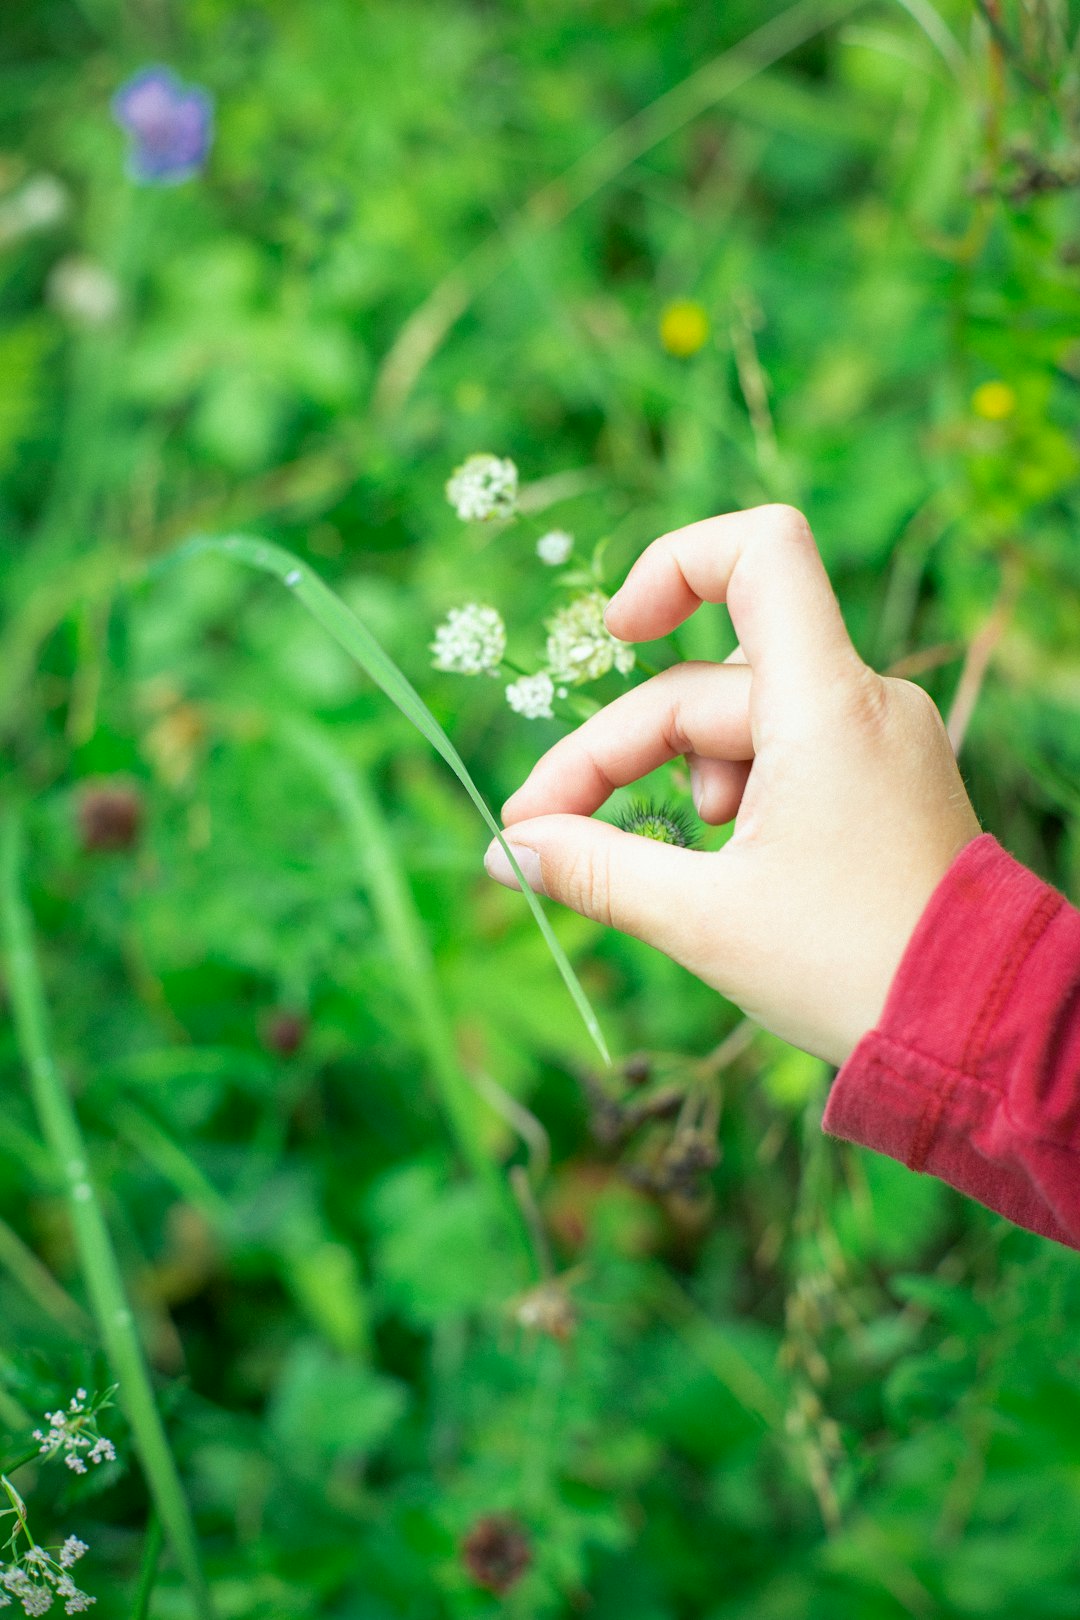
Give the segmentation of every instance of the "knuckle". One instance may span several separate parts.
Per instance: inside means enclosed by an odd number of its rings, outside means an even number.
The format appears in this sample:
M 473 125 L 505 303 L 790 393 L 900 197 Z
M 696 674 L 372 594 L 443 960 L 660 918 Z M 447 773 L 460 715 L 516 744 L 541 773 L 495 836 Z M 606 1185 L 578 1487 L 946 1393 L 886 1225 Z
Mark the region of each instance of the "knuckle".
M 878 734 L 884 727 L 889 709 L 889 691 L 885 679 L 859 660 L 853 679 L 845 684 L 844 705 L 848 719 L 863 730 Z
M 927 690 L 912 680 L 894 677 L 886 677 L 883 682 L 887 690 L 895 699 L 912 726 L 924 731 L 945 734 L 945 722 L 935 701 Z
M 804 544 L 808 542 L 813 543 L 812 531 L 807 518 L 797 507 L 783 503 L 775 503 L 763 508 L 763 514 L 768 517 L 772 534 L 779 540 Z
M 564 900 L 572 909 L 609 927 L 615 926 L 610 896 L 607 856 L 597 850 L 574 854 L 566 870 L 564 880 Z

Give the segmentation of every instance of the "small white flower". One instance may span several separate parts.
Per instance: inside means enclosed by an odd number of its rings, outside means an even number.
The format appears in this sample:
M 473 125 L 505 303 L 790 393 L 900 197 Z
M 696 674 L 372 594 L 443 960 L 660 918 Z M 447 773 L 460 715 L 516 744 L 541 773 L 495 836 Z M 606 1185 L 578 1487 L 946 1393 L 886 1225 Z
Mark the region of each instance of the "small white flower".
M 50 272 L 46 285 L 46 297 L 54 309 L 77 325 L 95 327 L 106 324 L 118 314 L 122 302 L 119 285 L 105 268 L 92 259 L 80 256 L 70 256 L 59 261 Z
M 23 1556 L 23 1564 L 31 1569 L 47 1570 L 51 1561 L 47 1553 L 40 1546 L 32 1545 Z
M 60 1552 L 59 1563 L 62 1568 L 69 1569 L 89 1550 L 88 1545 L 73 1534 L 65 1540 Z
M 556 529 L 545 534 L 536 542 L 536 554 L 545 565 L 556 567 L 562 565 L 568 558 L 573 548 L 573 536 L 566 531 Z
M 38 174 L 27 179 L 20 189 L 0 200 L 0 245 L 6 245 L 31 233 L 49 228 L 59 223 L 69 211 L 70 196 L 65 186 L 54 175 Z
M 22 1603 L 25 1615 L 35 1617 L 43 1615 L 52 1607 L 54 1593 L 47 1587 L 29 1584 L 16 1593 Z
M 64 1459 L 66 1466 L 72 1471 L 78 1475 L 84 1475 L 88 1472 L 86 1463 L 83 1460 L 76 1452 L 69 1452 Z
M 532 676 L 523 676 L 506 687 L 507 701 L 513 710 L 527 718 L 553 718 L 553 713 L 551 705 L 554 692 L 553 682 L 548 674 L 542 672 Z
M 548 625 L 547 662 L 556 681 L 569 686 L 600 678 L 614 666 L 622 674 L 630 673 L 635 661 L 634 649 L 611 636 L 603 622 L 603 614 L 609 599 L 600 591 L 596 590 L 576 598 L 558 611 Z
M 99 1436 L 89 1452 L 89 1460 L 96 1465 L 106 1461 L 115 1461 L 116 1457 L 115 1447 L 111 1441 L 105 1437 Z
M 70 1615 L 88 1610 L 96 1602 L 96 1598 L 76 1588 L 65 1604 L 65 1614 Z
M 463 674 L 494 673 L 502 660 L 506 645 L 506 632 L 501 616 L 494 608 L 473 603 L 450 611 L 445 621 L 436 628 L 435 639 L 431 646 L 434 668 L 444 671 Z
M 470 455 L 454 472 L 445 487 L 447 498 L 463 521 L 512 517 L 517 509 L 518 473 L 513 461 L 485 453 Z

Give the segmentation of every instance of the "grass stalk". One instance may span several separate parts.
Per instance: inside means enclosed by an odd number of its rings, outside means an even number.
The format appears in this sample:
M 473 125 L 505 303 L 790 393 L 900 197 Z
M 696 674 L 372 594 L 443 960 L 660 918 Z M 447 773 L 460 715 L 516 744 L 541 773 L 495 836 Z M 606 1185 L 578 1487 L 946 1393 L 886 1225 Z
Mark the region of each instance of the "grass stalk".
M 0 1264 L 39 1308 L 65 1331 L 78 1339 L 84 1339 L 91 1327 L 91 1323 L 78 1303 L 71 1297 L 37 1256 L 6 1221 L 0 1220 Z
M 164 1538 L 160 1519 L 153 1513 L 148 1523 L 139 1575 L 131 1611 L 131 1620 L 146 1620 L 157 1576 Z
M 529 888 L 499 826 L 452 741 L 418 693 L 368 629 L 318 575 L 293 554 L 269 542 L 248 536 L 197 537 L 153 566 L 149 573 L 158 574 L 164 567 L 207 551 L 224 555 L 278 578 L 393 702 L 451 768 L 481 816 L 490 833 L 499 841 L 558 969 L 605 1065 L 610 1068 L 611 1058 L 598 1019 L 535 893 Z
M 383 934 L 399 974 L 400 991 L 411 1010 L 415 1037 L 422 1049 L 459 1152 L 479 1180 L 498 1185 L 499 1199 L 505 1199 L 505 1190 L 496 1166 L 477 1139 L 470 1084 L 459 1063 L 452 1026 L 442 1001 L 434 961 L 421 918 L 380 807 L 363 771 L 345 758 L 316 725 L 290 718 L 280 728 L 285 741 L 313 768 L 341 817 Z
M 56 1068 L 49 1041 L 47 1011 L 34 944 L 31 918 L 21 890 L 21 825 L 16 811 L 8 809 L 0 826 L 0 921 L 6 950 L 9 988 L 17 1043 L 27 1070 L 32 1097 L 43 1136 L 56 1161 L 68 1197 L 77 1252 L 96 1324 L 118 1387 L 118 1399 L 132 1431 L 135 1447 L 170 1546 L 189 1590 L 193 1611 L 199 1620 L 213 1620 L 213 1608 L 202 1570 L 194 1524 L 155 1400 L 150 1376 L 99 1199 L 90 1177 L 87 1150 L 75 1109 Z

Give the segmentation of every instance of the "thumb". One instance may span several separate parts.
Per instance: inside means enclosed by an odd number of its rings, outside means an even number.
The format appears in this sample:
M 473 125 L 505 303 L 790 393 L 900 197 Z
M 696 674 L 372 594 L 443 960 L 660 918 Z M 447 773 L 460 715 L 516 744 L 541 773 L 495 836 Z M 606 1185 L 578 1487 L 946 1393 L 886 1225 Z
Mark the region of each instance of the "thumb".
M 594 920 L 631 934 L 675 956 L 680 938 L 692 927 L 706 890 L 706 862 L 710 867 L 716 858 L 708 853 L 670 846 L 624 831 L 591 817 L 557 813 L 515 823 L 504 833 L 529 887 Z M 484 855 L 488 875 L 509 888 L 520 886 L 498 841 L 493 841 Z

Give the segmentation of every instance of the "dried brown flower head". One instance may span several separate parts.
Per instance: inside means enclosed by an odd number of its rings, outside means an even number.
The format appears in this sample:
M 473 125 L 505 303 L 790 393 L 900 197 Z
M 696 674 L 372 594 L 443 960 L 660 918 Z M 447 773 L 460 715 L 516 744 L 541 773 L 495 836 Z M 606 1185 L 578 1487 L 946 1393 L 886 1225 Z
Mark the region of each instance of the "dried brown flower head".
M 263 1043 L 271 1052 L 284 1057 L 292 1056 L 302 1045 L 307 1035 L 309 1024 L 305 1014 L 296 1010 L 278 1009 L 268 1015 L 264 1021 L 262 1033 Z
M 131 783 L 118 779 L 85 783 L 80 790 L 77 805 L 77 820 L 81 846 L 86 853 L 118 852 L 131 849 L 137 842 L 141 828 L 143 811 L 141 795 Z
M 462 1560 L 472 1579 L 483 1588 L 499 1595 L 505 1594 L 514 1587 L 531 1565 L 532 1555 L 530 1540 L 524 1528 L 512 1514 L 492 1513 L 482 1517 L 475 1522 L 462 1544 Z

